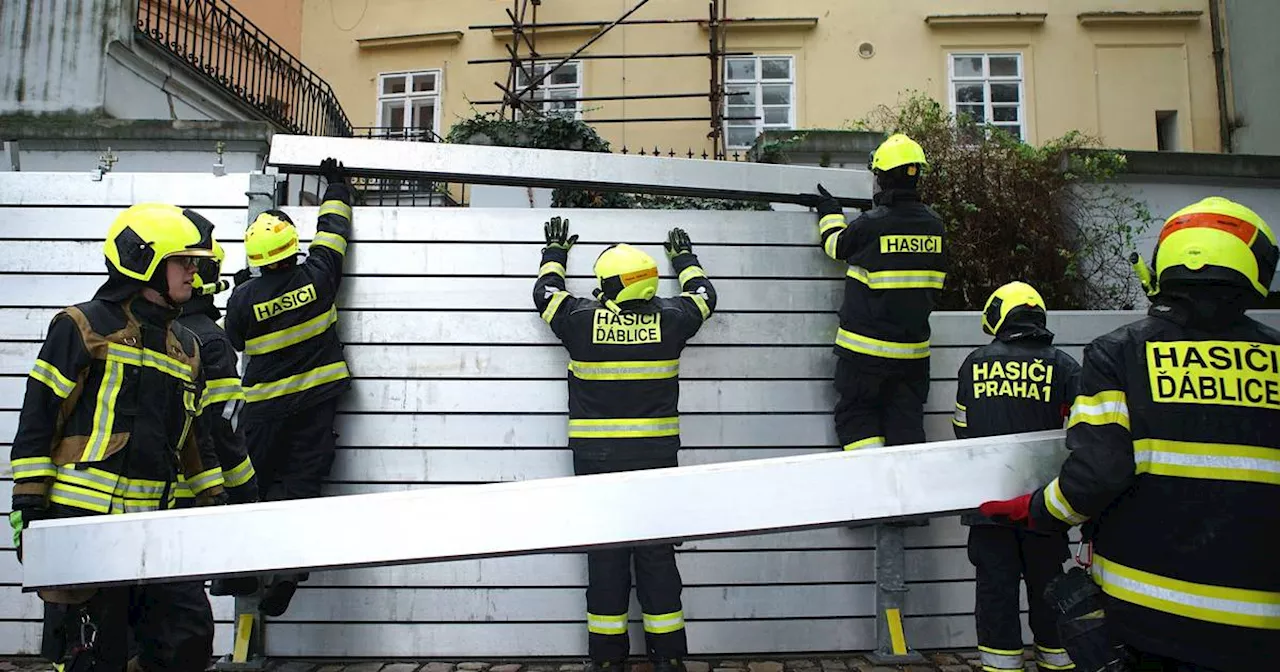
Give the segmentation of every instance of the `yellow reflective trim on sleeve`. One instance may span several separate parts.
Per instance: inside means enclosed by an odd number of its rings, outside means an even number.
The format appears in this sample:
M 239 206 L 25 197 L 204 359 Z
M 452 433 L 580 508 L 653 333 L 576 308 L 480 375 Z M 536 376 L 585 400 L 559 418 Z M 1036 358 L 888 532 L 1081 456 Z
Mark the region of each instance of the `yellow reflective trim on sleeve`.
M 348 246 L 347 240 L 343 237 L 335 233 L 322 231 L 316 233 L 311 243 L 312 248 L 315 246 L 326 247 L 333 250 L 344 257 Z
M 1263 591 L 1195 583 L 1159 575 L 1122 565 L 1095 553 L 1093 557 L 1092 575 L 1103 591 L 1115 598 L 1152 609 L 1201 621 L 1234 626 L 1280 631 L 1280 592 Z
M 201 396 L 200 406 L 202 410 L 214 404 L 244 398 L 240 378 L 224 378 L 208 380 Z
M 310 370 L 293 376 L 249 386 L 245 390 L 246 403 L 255 403 L 292 394 L 350 377 L 350 373 L 344 360 Z
M 103 379 L 99 387 L 90 431 L 80 462 L 96 462 L 106 458 L 105 454 L 115 421 L 115 408 L 120 389 L 123 385 L 124 371 L 124 363 L 111 359 L 110 353 L 104 367 Z
M 36 359 L 29 376 L 49 387 L 59 397 L 65 399 L 71 394 L 75 387 L 75 383 L 62 374 L 55 366 L 41 359 Z
M 12 475 L 14 480 L 33 478 L 54 477 L 57 471 L 51 457 L 31 457 L 14 459 L 11 463 Z
M 824 234 L 831 229 L 847 227 L 847 221 L 844 215 L 839 213 L 826 215 L 819 220 L 820 234 Z
M 1044 490 L 1044 500 L 1049 513 L 1062 522 L 1072 526 L 1081 524 L 1089 518 L 1077 512 L 1068 501 L 1061 490 L 1059 479 L 1055 478 Z
M 1189 442 L 1158 439 L 1134 440 L 1135 473 L 1184 478 L 1260 483 L 1266 485 L 1280 485 L 1280 449 L 1230 444 Z
M 678 611 L 665 614 L 649 615 L 651 614 L 642 614 L 643 620 L 643 625 L 645 632 L 653 634 L 665 634 L 675 632 L 684 629 L 685 625 L 682 611 Z
M 610 361 L 590 362 L 570 360 L 569 369 L 575 377 L 584 380 L 652 380 L 677 378 L 679 371 L 679 360 L 627 361 Z
M 963 404 L 955 403 L 955 410 L 953 416 L 953 424 L 959 427 L 967 428 L 967 409 Z
M 353 217 L 352 207 L 339 200 L 329 200 L 322 203 L 317 216 L 322 216 L 330 214 L 337 214 L 349 220 Z
M 711 311 L 704 296 L 697 293 L 684 292 L 680 295 L 691 299 L 698 308 L 704 322 L 710 315 Z
M 686 268 L 680 272 L 678 278 L 680 286 L 682 287 L 689 281 L 695 278 L 702 277 L 708 277 L 700 266 L 694 265 Z
M 218 466 L 199 473 L 185 482 L 193 493 L 197 495 L 206 490 L 215 486 L 224 485 L 224 479 L 222 471 Z
M 841 229 L 827 236 L 823 243 L 823 248 L 826 255 L 831 258 L 838 260 L 839 258 L 837 255 L 839 238 L 845 232 L 842 226 Z
M 587 613 L 587 628 L 589 633 L 604 635 L 625 635 L 627 632 L 627 614 L 615 615 L 600 615 Z
M 338 316 L 336 306 L 331 306 L 329 310 L 316 317 L 291 327 L 272 332 L 245 341 L 245 354 L 253 356 L 275 352 L 318 336 L 324 333 L 337 322 Z
M 549 274 L 554 274 L 563 278 L 566 274 L 566 269 L 560 262 L 550 261 L 543 264 L 542 265 L 539 270 L 538 277 L 539 277 Z
M 653 438 L 679 435 L 679 417 L 665 417 L 663 418 L 619 418 L 597 419 L 570 419 L 568 434 L 570 438 Z
M 242 486 L 255 476 L 255 471 L 250 458 L 246 457 L 242 462 L 230 470 L 223 472 L 224 485 L 231 488 Z
M 841 328 L 837 332 L 836 345 L 852 351 L 871 356 L 894 359 L 923 359 L 930 357 L 930 342 L 908 343 L 901 343 L 882 340 L 848 331 Z
M 870 272 L 860 266 L 850 266 L 846 273 L 846 276 L 864 284 L 873 290 L 922 289 L 944 289 L 946 272 L 928 270 L 898 270 Z
M 550 324 L 563 301 L 570 295 L 568 291 L 561 290 L 553 294 L 547 306 L 541 314 L 542 319 L 549 324 Z
M 868 448 L 876 448 L 885 446 L 885 438 L 882 436 L 874 436 L 854 441 L 843 446 L 843 450 L 847 451 Z
M 1118 424 L 1127 430 L 1130 429 L 1130 420 L 1125 391 L 1120 390 L 1105 390 L 1093 395 L 1080 395 L 1074 400 L 1068 422 L 1068 429 L 1079 424 L 1102 426 L 1110 424 Z

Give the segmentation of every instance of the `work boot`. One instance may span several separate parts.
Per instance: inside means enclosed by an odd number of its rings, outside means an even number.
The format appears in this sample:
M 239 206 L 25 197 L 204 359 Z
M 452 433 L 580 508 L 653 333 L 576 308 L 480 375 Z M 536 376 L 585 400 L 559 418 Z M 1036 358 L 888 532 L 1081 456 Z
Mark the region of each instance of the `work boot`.
M 653 662 L 653 672 L 685 672 L 686 669 L 681 659 L 658 659 Z
M 216 596 L 245 596 L 254 595 L 259 590 L 259 579 L 255 577 L 234 577 L 211 580 L 209 594 Z
M 277 617 L 285 613 L 297 588 L 297 581 L 291 578 L 277 581 L 267 587 L 259 603 L 259 611 L 266 616 Z
M 593 661 L 589 663 L 583 672 L 625 672 L 625 663 L 622 661 Z

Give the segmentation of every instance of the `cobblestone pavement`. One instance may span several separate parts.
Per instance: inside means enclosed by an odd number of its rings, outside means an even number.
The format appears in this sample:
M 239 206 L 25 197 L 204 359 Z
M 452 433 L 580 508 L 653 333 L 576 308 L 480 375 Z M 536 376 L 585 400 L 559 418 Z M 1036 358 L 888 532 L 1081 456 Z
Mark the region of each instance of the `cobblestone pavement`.
M 717 658 L 691 658 L 685 662 L 689 672 L 981 672 L 977 651 L 925 652 L 926 663 L 897 666 L 876 665 L 859 655 L 832 655 L 823 657 Z M 393 660 L 389 661 L 347 660 L 271 660 L 266 672 L 584 672 L 582 662 L 544 660 L 482 662 L 478 661 Z M 0 672 L 47 672 L 51 666 L 35 658 L 0 658 Z M 630 672 L 651 672 L 651 666 L 645 662 L 632 663 Z M 1025 669 L 1029 672 L 1036 670 L 1034 663 L 1028 662 Z

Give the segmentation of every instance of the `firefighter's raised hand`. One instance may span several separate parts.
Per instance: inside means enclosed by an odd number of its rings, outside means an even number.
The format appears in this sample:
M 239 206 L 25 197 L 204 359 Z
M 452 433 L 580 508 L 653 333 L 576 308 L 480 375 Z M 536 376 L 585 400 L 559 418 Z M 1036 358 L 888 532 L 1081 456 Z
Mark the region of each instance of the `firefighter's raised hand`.
M 692 245 L 688 235 L 682 228 L 674 228 L 669 231 L 668 238 L 664 245 L 668 258 L 672 259 L 678 255 L 692 252 Z
M 328 183 L 341 183 L 345 181 L 346 174 L 344 164 L 331 157 L 323 160 L 320 165 L 320 171 L 322 175 Z
M 843 208 L 839 201 L 820 184 L 817 187 L 818 196 L 814 197 L 814 205 L 820 217 L 824 217 L 828 215 L 843 213 Z
M 547 248 L 561 249 L 567 251 L 578 241 L 578 235 L 569 236 L 568 232 L 569 228 L 569 220 L 557 216 L 552 218 L 544 224 L 544 229 L 545 239 Z

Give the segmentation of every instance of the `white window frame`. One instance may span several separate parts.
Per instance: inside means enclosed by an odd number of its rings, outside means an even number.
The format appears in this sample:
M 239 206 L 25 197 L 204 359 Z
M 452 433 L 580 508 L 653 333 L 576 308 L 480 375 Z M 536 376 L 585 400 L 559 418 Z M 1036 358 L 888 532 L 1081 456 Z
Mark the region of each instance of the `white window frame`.
M 756 132 L 753 138 L 758 136 L 766 130 L 790 130 L 795 128 L 798 111 L 796 95 L 797 68 L 797 58 L 791 54 L 761 54 L 747 57 L 726 57 L 724 65 L 724 84 L 726 92 L 733 88 L 753 86 L 755 95 L 755 109 L 754 116 L 759 118 L 753 121 Z M 762 86 L 780 85 L 789 85 L 788 119 L 785 124 L 775 123 L 765 124 Z M 767 80 L 762 79 L 762 61 L 769 59 L 787 59 L 790 63 L 789 71 L 790 77 L 786 80 L 773 79 Z M 729 62 L 754 59 L 756 76 L 751 80 L 729 80 Z M 751 145 L 729 145 L 729 120 L 722 122 L 726 149 L 735 150 L 749 149 Z M 733 97 L 726 96 L 724 102 L 724 115 L 729 116 L 729 108 L 733 103 Z
M 948 97 L 951 114 L 959 116 L 958 103 L 956 96 L 956 83 L 983 83 L 984 124 L 1000 127 L 1014 127 L 1013 122 L 997 122 L 994 118 L 994 106 L 991 91 L 991 84 L 1018 83 L 1018 122 L 1019 136 L 1022 142 L 1029 142 L 1027 127 L 1028 102 L 1026 96 L 1026 80 L 1025 59 L 1022 52 L 1014 51 L 994 51 L 963 50 L 947 52 Z M 957 77 L 955 71 L 956 57 L 981 57 L 983 61 L 983 68 L 981 77 Z M 1012 57 L 1017 60 L 1018 76 L 998 76 L 994 77 L 990 75 L 990 61 L 992 57 L 1003 58 Z M 1008 105 L 1000 102 L 1001 107 Z
M 551 105 L 555 100 L 549 97 L 551 91 L 573 91 L 573 98 L 580 98 L 584 96 L 585 62 L 581 60 L 570 60 L 562 66 L 573 66 L 576 70 L 576 83 L 572 85 L 566 84 L 550 84 L 550 76 L 538 83 L 536 92 L 547 97 L 539 101 L 532 101 L 545 115 L 562 114 L 561 111 L 553 109 Z M 582 101 L 572 101 L 574 111 L 573 120 L 582 120 L 583 108 Z M 549 67 L 558 63 L 560 59 L 540 59 L 531 65 Z M 520 83 L 520 78 L 523 74 L 523 70 L 517 70 L 516 92 L 522 91 L 525 85 Z M 534 78 L 539 74 L 535 69 Z
M 388 129 L 390 122 L 383 118 L 384 103 L 388 101 L 404 101 L 406 113 L 406 129 L 418 130 L 417 120 L 412 118 L 414 102 L 429 99 L 434 101 L 433 107 L 432 132 L 436 135 L 440 135 L 444 83 L 442 69 L 421 69 L 378 73 L 376 80 L 377 84 L 376 109 L 376 126 L 383 137 L 393 137 Z M 435 75 L 435 89 L 430 92 L 411 92 L 413 77 L 417 75 Z M 406 77 L 406 91 L 402 93 L 387 94 L 383 93 L 385 80 L 394 77 Z M 419 139 L 410 132 L 405 133 L 404 139 Z

